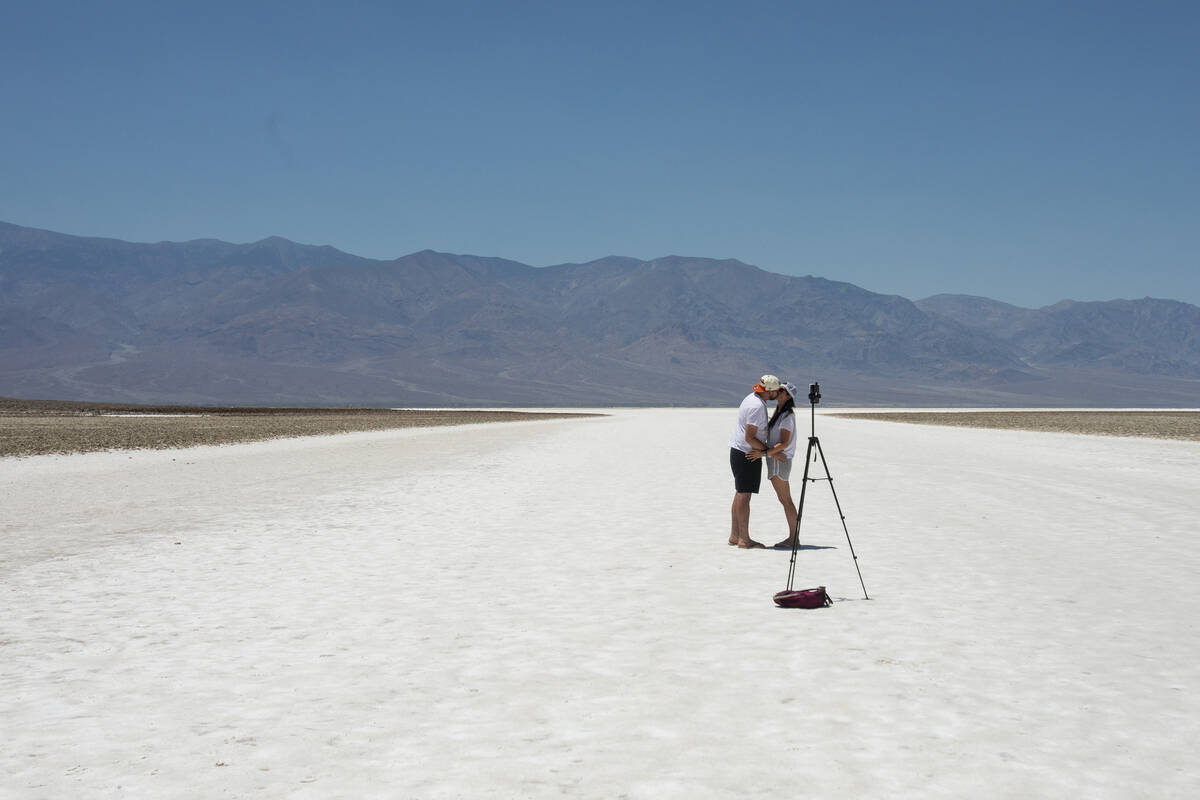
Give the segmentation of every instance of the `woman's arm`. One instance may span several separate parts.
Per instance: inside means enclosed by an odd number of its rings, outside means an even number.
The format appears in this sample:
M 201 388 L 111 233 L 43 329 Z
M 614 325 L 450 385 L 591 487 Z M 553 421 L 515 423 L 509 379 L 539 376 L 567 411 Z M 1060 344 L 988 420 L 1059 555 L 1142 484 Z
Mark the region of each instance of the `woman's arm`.
M 786 459 L 782 454 L 786 449 L 791 437 L 791 431 L 784 427 L 780 432 L 780 442 L 769 449 L 767 454 L 779 461 L 785 461 Z

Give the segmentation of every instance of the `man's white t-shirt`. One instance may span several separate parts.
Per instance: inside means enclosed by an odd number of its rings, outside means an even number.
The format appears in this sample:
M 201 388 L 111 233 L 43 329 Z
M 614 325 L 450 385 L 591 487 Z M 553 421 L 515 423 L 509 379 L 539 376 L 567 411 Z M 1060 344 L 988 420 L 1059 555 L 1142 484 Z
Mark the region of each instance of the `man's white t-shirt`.
M 762 441 L 768 420 L 765 403 L 756 393 L 752 392 L 740 403 L 737 418 L 730 441 L 730 447 L 748 454 L 752 448 L 746 441 L 746 428 L 750 425 L 756 426 L 758 432 L 758 438 Z
M 782 440 L 781 431 L 786 430 L 790 431 L 789 441 L 783 452 L 784 456 L 789 460 L 794 458 L 797 446 L 796 425 L 796 417 L 794 413 L 789 413 L 777 422 L 769 432 L 768 445 L 772 447 L 778 444 Z

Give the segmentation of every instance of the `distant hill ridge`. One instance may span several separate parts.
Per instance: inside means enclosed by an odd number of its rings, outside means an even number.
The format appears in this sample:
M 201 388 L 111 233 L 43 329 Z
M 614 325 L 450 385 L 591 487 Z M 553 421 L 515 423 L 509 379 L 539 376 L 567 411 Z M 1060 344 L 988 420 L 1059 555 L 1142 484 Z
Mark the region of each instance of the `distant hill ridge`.
M 73 236 L 0 223 L 0 394 L 35 398 L 165 403 L 439 406 L 554 405 L 702 405 L 735 403 L 757 375 L 769 370 L 803 382 L 822 379 L 828 401 L 839 405 L 1200 406 L 1200 307 L 1169 300 L 1064 301 L 1035 311 L 976 297 L 943 294 L 914 302 L 825 278 L 777 275 L 738 261 L 671 256 L 646 261 L 618 256 L 540 269 L 506 259 L 423 251 L 391 260 L 372 259 L 275 237 L 240 246 L 212 239 L 146 244 Z

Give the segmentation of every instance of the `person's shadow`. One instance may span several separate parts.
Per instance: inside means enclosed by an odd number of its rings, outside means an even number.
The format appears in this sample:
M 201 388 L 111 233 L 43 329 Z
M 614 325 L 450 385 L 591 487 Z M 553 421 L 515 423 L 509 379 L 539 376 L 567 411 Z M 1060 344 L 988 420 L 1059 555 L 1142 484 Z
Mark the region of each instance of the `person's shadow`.
M 804 550 L 812 550 L 839 549 L 835 546 L 825 546 L 800 544 L 796 549 L 799 551 Z M 769 549 L 771 549 L 790 552 L 793 549 L 789 546 L 775 546 Z

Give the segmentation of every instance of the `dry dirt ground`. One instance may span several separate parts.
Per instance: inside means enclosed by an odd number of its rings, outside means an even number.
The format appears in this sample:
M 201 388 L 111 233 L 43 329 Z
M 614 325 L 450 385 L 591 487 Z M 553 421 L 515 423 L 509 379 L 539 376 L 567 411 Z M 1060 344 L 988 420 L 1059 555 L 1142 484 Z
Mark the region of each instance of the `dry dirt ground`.
M 412 427 L 426 427 L 489 422 L 519 421 L 596 415 L 511 411 L 350 409 L 340 408 L 225 408 L 35 401 L 0 398 L 0 457 L 129 449 L 158 449 L 267 440 L 278 438 Z
M 924 424 L 1056 432 L 1114 436 L 1125 436 L 1200 441 L 1200 411 L 1072 411 L 1041 410 L 1035 411 L 891 412 L 863 412 L 832 414 L 839 417 Z

